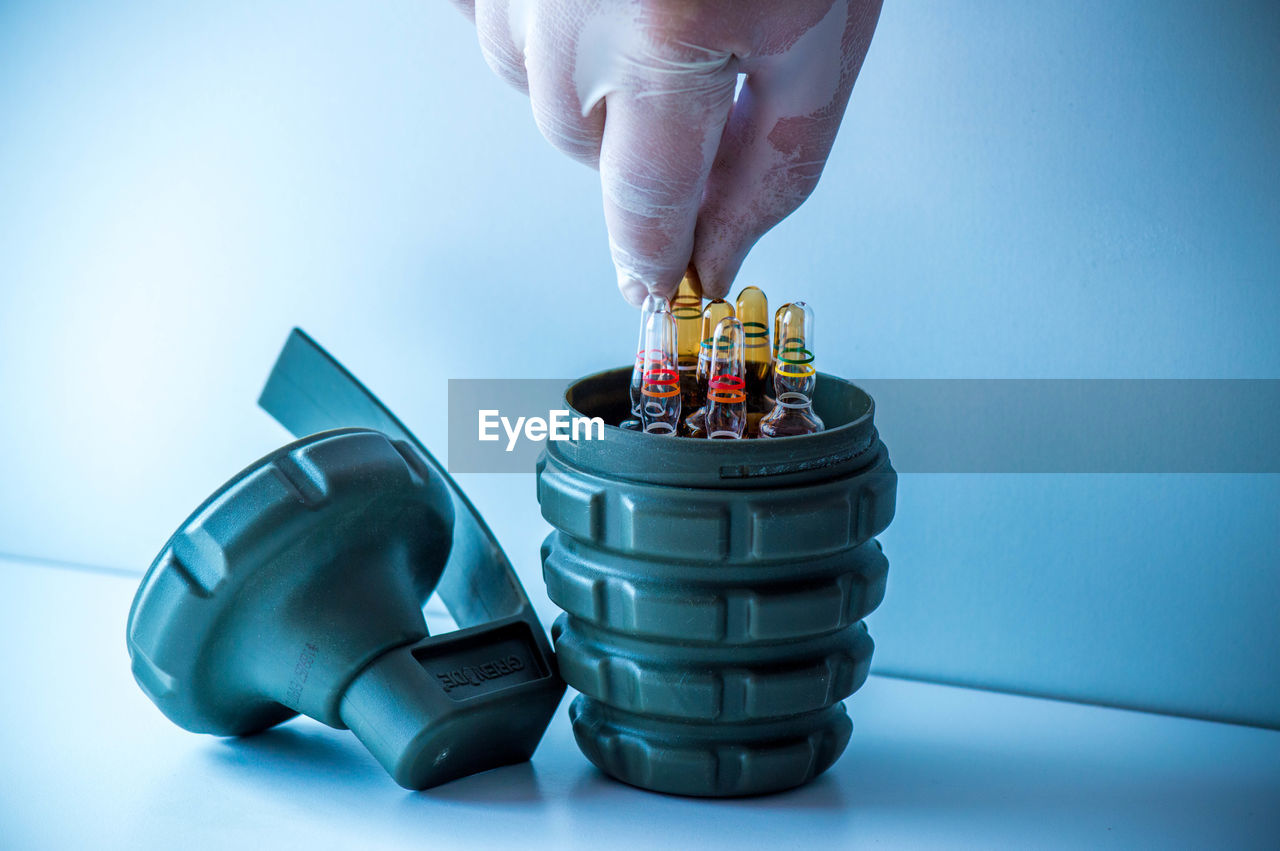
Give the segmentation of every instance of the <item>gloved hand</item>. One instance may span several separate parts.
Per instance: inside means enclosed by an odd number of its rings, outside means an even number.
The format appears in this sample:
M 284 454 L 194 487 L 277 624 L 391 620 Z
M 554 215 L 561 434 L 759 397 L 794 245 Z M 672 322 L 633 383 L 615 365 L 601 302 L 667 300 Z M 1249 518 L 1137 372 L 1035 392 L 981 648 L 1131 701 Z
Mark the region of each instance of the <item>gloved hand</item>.
M 690 261 L 700 275 L 705 297 L 725 296 L 752 244 L 805 200 L 817 184 L 878 19 L 881 0 L 451 0 L 476 22 L 483 55 L 498 75 L 530 95 L 535 121 L 546 138 L 560 150 L 600 170 L 606 220 L 620 291 L 637 305 L 649 291 L 670 297 Z M 733 98 L 738 74 L 747 75 L 739 97 Z

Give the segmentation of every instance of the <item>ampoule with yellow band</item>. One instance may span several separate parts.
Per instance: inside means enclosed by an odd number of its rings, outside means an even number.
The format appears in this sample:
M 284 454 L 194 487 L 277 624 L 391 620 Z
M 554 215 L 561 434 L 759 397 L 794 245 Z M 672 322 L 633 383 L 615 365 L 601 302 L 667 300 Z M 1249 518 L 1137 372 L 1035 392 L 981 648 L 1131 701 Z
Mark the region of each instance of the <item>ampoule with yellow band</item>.
M 810 434 L 822 431 L 825 426 L 813 409 L 812 403 L 817 377 L 814 354 L 814 312 L 804 301 L 784 304 L 775 315 L 774 338 L 775 359 L 773 366 L 775 408 L 759 422 L 759 438 L 774 438 Z

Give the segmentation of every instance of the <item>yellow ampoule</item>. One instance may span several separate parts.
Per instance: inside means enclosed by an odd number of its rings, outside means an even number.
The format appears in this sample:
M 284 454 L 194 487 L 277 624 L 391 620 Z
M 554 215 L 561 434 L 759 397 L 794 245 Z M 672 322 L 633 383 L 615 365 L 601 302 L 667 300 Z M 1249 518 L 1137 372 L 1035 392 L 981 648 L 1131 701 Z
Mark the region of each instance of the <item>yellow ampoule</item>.
M 677 356 L 682 403 L 685 410 L 693 411 L 703 403 L 698 395 L 696 374 L 701 340 L 702 288 L 696 270 L 690 265 L 671 303 L 671 312 L 675 319 L 677 330 Z
M 773 378 L 776 402 L 774 409 L 760 421 L 760 438 L 770 438 L 809 434 L 822 431 L 825 425 L 811 408 L 817 373 L 814 363 L 814 313 L 804 301 L 782 305 L 775 316 Z
M 701 339 L 696 374 L 697 389 L 695 398 L 700 406 L 686 417 L 685 427 L 687 436 L 698 437 L 705 437 L 704 424 L 708 384 L 714 357 L 714 339 L 715 331 L 722 319 L 734 317 L 734 307 L 723 299 L 715 299 L 707 303 L 703 310 L 701 320 Z
M 758 435 L 759 422 L 776 405 L 772 393 L 771 363 L 772 359 L 769 341 L 769 318 L 768 301 L 762 290 L 754 286 L 748 286 L 739 293 L 736 303 L 736 316 L 743 326 L 747 416 L 747 436 L 754 437 Z

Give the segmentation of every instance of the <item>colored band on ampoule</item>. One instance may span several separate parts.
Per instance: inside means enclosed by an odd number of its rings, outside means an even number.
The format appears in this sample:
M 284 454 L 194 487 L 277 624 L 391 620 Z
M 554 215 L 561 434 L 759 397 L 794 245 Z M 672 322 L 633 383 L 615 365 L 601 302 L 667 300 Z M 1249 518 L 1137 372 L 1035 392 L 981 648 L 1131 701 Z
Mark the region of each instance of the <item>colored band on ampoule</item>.
M 816 370 L 813 364 L 815 359 L 813 353 L 806 347 L 803 339 L 791 337 L 784 340 L 778 348 L 775 374 L 791 378 L 806 378 L 815 374 Z
M 743 321 L 744 335 L 744 348 L 751 349 L 766 347 L 768 344 L 768 327 L 764 322 L 748 321 Z
M 668 398 L 680 394 L 679 375 L 677 370 L 666 368 L 652 368 L 644 371 L 643 375 L 644 381 L 642 392 L 644 396 L 652 398 Z
M 745 381 L 742 377 L 731 375 L 720 375 L 712 378 L 709 383 L 708 400 L 728 404 L 742 403 L 746 400 L 745 387 Z
M 745 362 L 743 345 L 744 337 L 742 322 L 732 316 L 718 322 L 715 330 L 711 374 L 707 386 L 705 424 L 705 434 L 710 439 L 741 439 L 744 435 L 747 423 Z
M 647 351 L 647 337 L 649 321 L 656 312 L 669 311 L 669 306 L 665 299 L 651 293 L 647 295 L 641 307 L 636 359 L 632 373 L 629 390 L 632 414 L 637 418 L 641 416 L 643 373 Z
M 702 334 L 702 299 L 701 284 L 695 270 L 690 266 L 681 282 L 671 303 L 671 314 L 675 319 L 678 331 L 677 350 L 680 370 L 696 370 L 698 356 Z
M 681 423 L 682 396 L 682 381 L 677 359 L 677 324 L 665 300 L 657 305 L 654 312 L 649 319 L 642 348 L 645 356 L 642 368 L 640 393 L 643 430 L 648 434 L 673 436 Z

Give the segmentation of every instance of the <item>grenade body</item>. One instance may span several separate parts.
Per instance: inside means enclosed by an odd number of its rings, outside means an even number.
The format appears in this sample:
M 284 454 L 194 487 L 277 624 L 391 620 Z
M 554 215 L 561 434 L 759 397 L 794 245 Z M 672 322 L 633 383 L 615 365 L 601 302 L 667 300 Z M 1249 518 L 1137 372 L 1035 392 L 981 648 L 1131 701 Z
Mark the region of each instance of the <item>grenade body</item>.
M 575 736 L 584 754 L 603 771 L 629 784 L 660 792 L 700 796 L 735 796 L 775 792 L 805 783 L 832 765 L 846 747 L 853 726 L 842 703 L 867 677 L 873 645 L 862 619 L 883 599 L 888 564 L 875 537 L 892 520 L 897 479 L 873 423 L 873 402 L 859 388 L 838 378 L 822 375 L 814 401 L 829 427 L 819 434 L 768 441 L 656 440 L 650 435 L 608 428 L 605 439 L 551 442 L 538 465 L 538 495 L 544 517 L 555 527 L 543 546 L 543 571 L 550 598 L 565 612 L 552 629 L 561 676 L 581 694 L 569 708 Z M 628 411 L 628 370 L 594 374 L 570 386 L 565 401 L 580 413 L 616 422 Z

